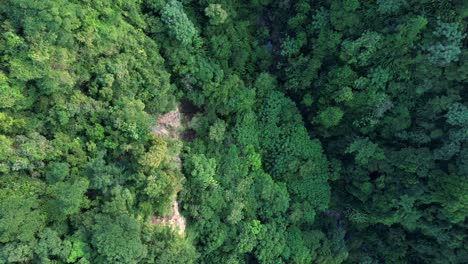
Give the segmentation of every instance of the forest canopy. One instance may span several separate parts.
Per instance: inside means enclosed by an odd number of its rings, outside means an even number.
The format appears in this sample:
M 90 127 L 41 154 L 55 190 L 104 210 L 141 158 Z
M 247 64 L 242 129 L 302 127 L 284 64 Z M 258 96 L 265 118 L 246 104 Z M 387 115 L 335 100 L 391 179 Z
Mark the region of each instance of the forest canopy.
M 462 264 L 468 261 L 468 2 L 443 0 L 280 0 L 144 0 L 122 1 L 100 0 L 0 0 L 0 263 L 273 263 L 361 264 L 400 263 Z M 168 225 L 166 220 L 179 213 L 179 209 L 185 228 Z

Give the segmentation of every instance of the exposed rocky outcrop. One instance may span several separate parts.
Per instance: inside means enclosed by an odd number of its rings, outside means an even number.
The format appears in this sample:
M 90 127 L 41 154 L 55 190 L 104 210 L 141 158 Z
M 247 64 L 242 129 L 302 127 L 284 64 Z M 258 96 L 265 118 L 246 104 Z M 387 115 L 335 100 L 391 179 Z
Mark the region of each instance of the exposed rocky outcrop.
M 175 139 L 180 140 L 181 136 L 181 125 L 182 115 L 178 107 L 176 109 L 158 117 L 156 121 L 156 125 L 152 129 L 153 134 L 163 137 L 169 137 Z M 185 228 L 185 219 L 179 212 L 178 202 L 175 198 L 171 205 L 171 210 L 169 214 L 165 216 L 156 216 L 156 215 L 151 218 L 151 223 L 153 224 L 170 226 L 173 230 L 177 231 L 180 235 L 184 236 Z M 181 162 L 178 156 L 175 158 L 175 162 L 179 164 L 179 167 Z

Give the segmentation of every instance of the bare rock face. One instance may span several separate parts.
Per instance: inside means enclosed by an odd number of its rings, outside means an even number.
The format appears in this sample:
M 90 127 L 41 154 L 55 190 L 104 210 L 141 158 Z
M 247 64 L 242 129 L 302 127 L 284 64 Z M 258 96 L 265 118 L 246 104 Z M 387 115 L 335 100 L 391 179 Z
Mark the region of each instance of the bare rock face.
M 171 206 L 171 213 L 168 215 L 163 217 L 153 216 L 151 220 L 152 225 L 153 224 L 162 225 L 166 225 L 170 227 L 175 231 L 179 233 L 182 236 L 184 236 L 185 230 L 185 220 L 183 216 L 179 214 L 178 205 L 178 201 L 174 200 Z
M 153 126 L 152 130 L 155 135 L 162 136 L 168 136 L 174 138 L 178 138 L 178 129 L 180 128 L 181 124 L 181 114 L 178 107 L 176 109 L 158 117 L 156 121 L 156 125 L 154 126 Z
M 181 120 L 182 116 L 178 107 L 176 109 L 158 117 L 156 121 L 156 125 L 152 129 L 153 134 L 163 137 L 168 137 L 180 140 L 180 135 L 179 130 L 181 126 Z M 174 231 L 178 232 L 182 236 L 184 236 L 185 228 L 185 221 L 184 217 L 180 214 L 177 200 L 175 198 L 171 205 L 171 211 L 168 215 L 164 216 L 153 216 L 150 223 L 157 225 L 165 225 L 171 227 Z M 180 159 L 177 155 L 175 162 L 180 163 Z

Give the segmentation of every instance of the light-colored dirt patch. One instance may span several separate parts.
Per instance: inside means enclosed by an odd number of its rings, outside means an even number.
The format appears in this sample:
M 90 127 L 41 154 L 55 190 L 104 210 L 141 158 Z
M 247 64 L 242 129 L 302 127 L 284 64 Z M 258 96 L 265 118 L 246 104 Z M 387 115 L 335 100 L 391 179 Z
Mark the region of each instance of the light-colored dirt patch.
M 182 115 L 178 107 L 176 109 L 158 117 L 156 121 L 156 125 L 152 127 L 153 134 L 164 137 L 169 137 L 174 139 L 181 140 L 180 135 L 180 131 Z M 175 198 L 171 205 L 171 211 L 168 215 L 164 216 L 153 216 L 151 219 L 151 223 L 157 225 L 165 225 L 170 227 L 184 237 L 185 227 L 185 221 L 184 217 L 180 214 L 177 200 Z M 176 156 L 174 161 L 180 166 L 181 162 L 180 157 Z
M 151 220 L 152 225 L 153 224 L 170 226 L 173 230 L 178 232 L 180 235 L 184 236 L 185 228 L 185 221 L 184 216 L 180 215 L 178 207 L 178 201 L 174 200 L 171 206 L 171 213 L 168 215 L 163 217 L 153 216 Z
M 180 128 L 181 124 L 181 114 L 178 107 L 176 109 L 158 117 L 156 121 L 156 125 L 152 128 L 153 133 L 160 136 L 168 136 L 174 138 L 178 138 L 178 129 Z

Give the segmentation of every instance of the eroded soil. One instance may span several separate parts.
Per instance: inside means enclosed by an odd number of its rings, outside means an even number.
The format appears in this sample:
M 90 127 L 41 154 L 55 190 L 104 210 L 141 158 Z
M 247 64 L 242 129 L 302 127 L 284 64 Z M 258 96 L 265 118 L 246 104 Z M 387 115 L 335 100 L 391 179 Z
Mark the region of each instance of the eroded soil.
M 179 108 L 176 109 L 158 117 L 156 121 L 156 125 L 152 129 L 153 134 L 164 137 L 168 137 L 179 140 L 181 139 L 181 127 L 182 115 Z M 169 226 L 175 231 L 184 237 L 185 231 L 185 221 L 184 217 L 180 214 L 177 199 L 174 199 L 171 205 L 171 211 L 168 215 L 164 216 L 154 216 L 150 219 L 152 224 L 165 225 Z M 176 162 L 180 164 L 180 158 L 176 156 Z

